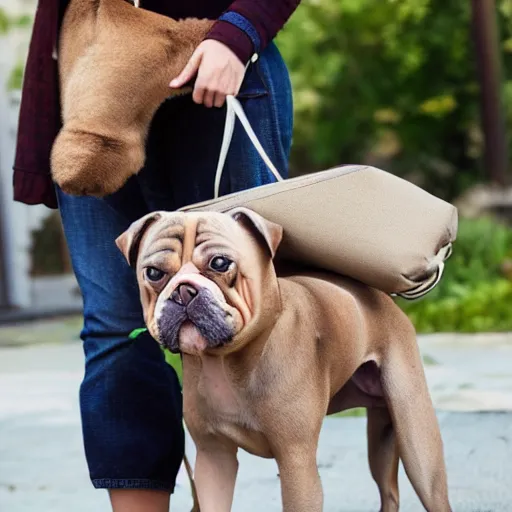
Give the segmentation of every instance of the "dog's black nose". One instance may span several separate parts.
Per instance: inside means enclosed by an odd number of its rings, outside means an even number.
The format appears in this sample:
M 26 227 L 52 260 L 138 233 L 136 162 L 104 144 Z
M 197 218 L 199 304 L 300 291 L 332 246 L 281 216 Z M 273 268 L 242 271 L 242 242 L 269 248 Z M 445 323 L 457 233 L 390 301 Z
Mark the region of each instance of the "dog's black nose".
M 175 289 L 171 295 L 171 299 L 175 302 L 181 305 L 186 306 L 197 296 L 198 292 L 196 288 L 189 284 L 184 283 L 180 285 Z

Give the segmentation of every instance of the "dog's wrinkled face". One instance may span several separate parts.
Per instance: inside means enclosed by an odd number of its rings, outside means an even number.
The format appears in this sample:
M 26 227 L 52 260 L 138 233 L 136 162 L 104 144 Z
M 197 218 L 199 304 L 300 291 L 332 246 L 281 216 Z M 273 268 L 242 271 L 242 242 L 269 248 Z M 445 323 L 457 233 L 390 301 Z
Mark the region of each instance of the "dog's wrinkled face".
M 249 210 L 239 208 L 227 214 L 213 213 L 181 213 L 159 212 L 150 214 L 133 224 L 116 242 L 128 261 L 136 270 L 147 327 L 154 338 L 172 351 L 197 354 L 236 343 L 241 333 L 253 328 L 256 320 L 266 313 L 265 297 L 270 291 L 263 286 L 265 280 L 275 278 L 271 261 L 282 235 L 282 229 Z

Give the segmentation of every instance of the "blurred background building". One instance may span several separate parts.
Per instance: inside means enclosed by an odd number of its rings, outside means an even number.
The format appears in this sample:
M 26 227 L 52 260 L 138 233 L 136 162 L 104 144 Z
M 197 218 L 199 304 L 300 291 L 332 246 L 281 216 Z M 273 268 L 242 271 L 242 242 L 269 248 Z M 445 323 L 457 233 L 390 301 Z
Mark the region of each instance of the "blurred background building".
M 54 212 L 42 206 L 30 207 L 12 202 L 12 172 L 23 69 L 29 42 L 31 25 L 37 2 L 33 0 L 0 0 L 0 309 L 4 315 L 22 312 L 40 314 L 79 309 L 81 303 L 70 269 L 65 242 L 62 236 L 59 218 Z

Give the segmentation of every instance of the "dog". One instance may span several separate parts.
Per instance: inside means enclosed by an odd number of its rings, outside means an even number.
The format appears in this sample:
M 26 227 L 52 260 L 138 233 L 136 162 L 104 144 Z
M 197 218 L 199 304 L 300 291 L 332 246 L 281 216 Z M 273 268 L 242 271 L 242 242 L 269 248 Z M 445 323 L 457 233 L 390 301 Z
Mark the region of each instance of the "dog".
M 450 512 L 442 439 L 426 382 L 413 326 L 390 296 L 350 279 L 321 271 L 277 271 L 276 254 L 283 235 L 282 228 L 245 208 L 236 208 L 226 213 L 206 212 L 155 212 L 137 221 L 115 241 L 137 275 L 146 324 L 150 333 L 160 344 L 183 356 L 183 384 L 184 420 L 198 450 L 194 475 L 201 512 L 227 512 L 231 510 L 237 470 L 237 450 L 241 448 L 259 457 L 276 458 L 279 470 L 284 512 L 321 512 L 323 497 L 316 458 L 319 434 L 324 416 L 355 407 L 367 407 L 369 467 L 380 492 L 382 512 L 398 511 L 399 499 L 397 476 L 399 459 L 425 509 L 431 512 Z

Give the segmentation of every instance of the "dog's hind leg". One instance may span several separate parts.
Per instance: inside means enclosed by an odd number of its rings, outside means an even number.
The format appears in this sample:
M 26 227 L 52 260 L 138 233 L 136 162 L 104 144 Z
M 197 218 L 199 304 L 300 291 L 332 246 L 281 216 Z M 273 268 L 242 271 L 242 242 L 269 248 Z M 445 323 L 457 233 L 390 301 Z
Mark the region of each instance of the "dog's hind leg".
M 442 442 L 438 423 L 428 389 L 414 331 L 411 325 L 402 330 L 401 337 L 390 341 L 381 361 L 381 381 L 390 411 L 397 439 L 399 455 L 408 476 L 425 509 L 430 512 L 451 512 L 448 496 L 447 481 Z
M 381 512 L 395 512 L 399 510 L 398 469 L 399 458 L 395 432 L 389 412 L 386 407 L 367 408 L 367 421 L 368 455 L 369 463 L 372 476 L 378 486 L 381 500 Z

